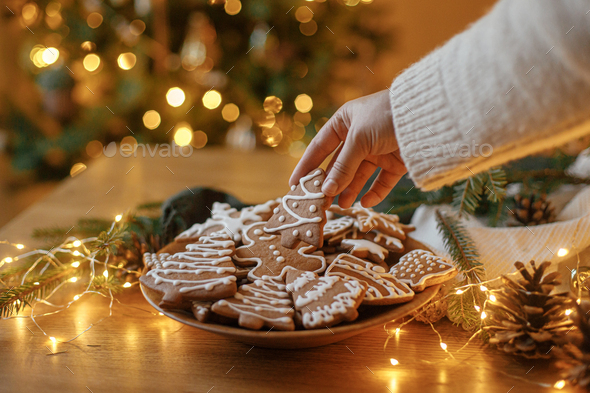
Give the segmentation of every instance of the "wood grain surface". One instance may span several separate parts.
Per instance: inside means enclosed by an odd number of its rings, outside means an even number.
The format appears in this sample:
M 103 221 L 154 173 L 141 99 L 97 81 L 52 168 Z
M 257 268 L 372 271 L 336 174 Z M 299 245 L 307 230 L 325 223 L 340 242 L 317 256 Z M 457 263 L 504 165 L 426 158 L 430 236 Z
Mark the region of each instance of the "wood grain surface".
M 113 314 L 71 343 L 53 343 L 27 318 L 0 320 L 0 392 L 283 392 L 490 392 L 507 393 L 549 391 L 559 376 L 552 360 L 531 361 L 506 355 L 476 339 L 463 351 L 455 353 L 469 339 L 469 334 L 445 320 L 435 324 L 454 359 L 441 350 L 438 336 L 429 326 L 419 322 L 410 323 L 384 347 L 387 335 L 382 326 L 365 333 L 325 347 L 291 350 L 273 350 L 254 347 L 184 325 L 154 312 L 143 298 L 138 288 L 133 287 L 117 297 L 120 302 L 113 305 Z M 261 202 L 284 194 L 288 190 L 287 181 L 296 161 L 270 152 L 244 153 L 223 150 L 207 149 L 196 153 L 190 158 L 103 158 L 90 164 L 87 170 L 75 178 L 67 180 L 52 194 L 19 216 L 0 231 L 0 238 L 32 245 L 29 236 L 32 229 L 40 226 L 73 225 L 81 217 L 111 217 L 142 202 L 161 200 L 181 190 L 198 185 L 215 187 L 233 194 L 247 202 Z M 61 314 L 40 318 L 36 320 L 47 334 L 61 340 L 69 339 L 109 314 L 108 299 L 89 294 Z M 390 363 L 391 357 L 400 362 L 395 367 Z M 4 254 L 14 251 L 2 248 Z

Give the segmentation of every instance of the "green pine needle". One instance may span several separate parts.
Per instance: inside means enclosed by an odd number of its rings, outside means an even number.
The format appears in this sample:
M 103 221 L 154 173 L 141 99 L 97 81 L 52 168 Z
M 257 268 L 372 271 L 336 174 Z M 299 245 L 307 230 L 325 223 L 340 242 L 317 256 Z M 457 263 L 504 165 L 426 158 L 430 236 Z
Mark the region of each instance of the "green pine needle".
M 466 275 L 471 282 L 481 282 L 484 271 L 483 265 L 479 261 L 479 254 L 476 245 L 470 237 L 465 229 L 458 219 L 451 215 L 446 215 L 437 209 L 435 213 L 437 222 L 437 228 L 443 235 L 445 248 L 449 253 L 460 271 Z
M 492 168 L 482 173 L 482 174 L 485 179 L 484 188 L 483 190 L 489 201 L 495 203 L 501 203 L 504 199 L 506 195 L 506 174 L 502 168 L 496 167 L 498 168 Z
M 481 200 L 485 178 L 483 174 L 478 174 L 461 181 L 453 187 L 454 191 L 452 205 L 458 212 L 460 216 L 464 213 L 473 215 Z

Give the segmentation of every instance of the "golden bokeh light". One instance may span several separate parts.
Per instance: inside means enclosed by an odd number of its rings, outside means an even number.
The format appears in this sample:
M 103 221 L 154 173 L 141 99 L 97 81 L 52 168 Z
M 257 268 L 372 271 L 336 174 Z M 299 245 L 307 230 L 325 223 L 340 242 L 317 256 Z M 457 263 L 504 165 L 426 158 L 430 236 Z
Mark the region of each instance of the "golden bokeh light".
M 305 127 L 302 126 L 297 123 L 294 123 L 293 126 L 291 134 L 291 138 L 294 140 L 298 140 L 302 139 L 305 135 L 306 132 Z
M 208 140 L 207 134 L 204 132 L 200 130 L 193 132 L 193 136 L 191 144 L 194 147 L 198 149 L 202 148 L 207 144 Z
M 146 25 L 142 20 L 138 19 L 136 19 L 130 23 L 129 28 L 132 35 L 138 36 L 142 34 L 145 30 L 146 29 Z
M 233 122 L 237 120 L 240 114 L 240 111 L 238 106 L 232 103 L 229 103 L 224 106 L 222 110 L 222 116 L 225 121 L 229 122 Z
M 281 141 L 283 137 L 282 131 L 278 128 L 278 127 L 274 126 L 270 128 L 265 128 L 262 132 L 262 139 L 263 143 L 267 145 L 272 147 L 276 147 Z
M 89 14 L 87 18 L 87 22 L 88 26 L 94 29 L 98 28 L 102 23 L 103 21 L 103 16 L 96 12 L 92 12 L 94 13 Z
M 259 126 L 263 127 L 264 128 L 270 128 L 274 126 L 276 122 L 275 114 L 271 112 L 264 112 L 263 116 L 261 118 L 258 122 Z
M 229 15 L 236 15 L 240 12 L 242 8 L 242 4 L 240 0 L 227 0 L 225 3 L 224 8 L 225 12 Z
M 193 134 L 192 127 L 187 123 L 182 122 L 178 124 L 174 136 L 174 142 L 179 146 L 187 146 L 192 142 Z
M 267 96 L 263 104 L 264 110 L 269 112 L 278 113 L 282 110 L 283 105 L 282 100 L 277 97 L 273 96 Z
M 161 123 L 161 117 L 159 113 L 157 111 L 153 110 L 149 110 L 147 111 L 146 111 L 142 118 L 143 123 L 145 127 L 151 130 L 153 130 L 157 128 Z
M 186 97 L 184 92 L 181 88 L 177 87 L 174 87 L 169 89 L 166 95 L 166 99 L 169 105 L 173 107 L 177 107 L 181 106 L 184 102 Z
M 295 158 L 301 158 L 303 155 L 307 146 L 304 142 L 300 141 L 294 141 L 289 147 L 289 155 Z
M 307 113 L 296 112 L 293 118 L 295 123 L 300 125 L 302 126 L 306 126 L 310 123 L 311 119 L 311 114 Z
M 205 94 L 202 99 L 203 104 L 206 108 L 211 110 L 217 108 L 221 103 L 222 99 L 221 95 L 218 91 L 214 90 L 211 90 L 206 93 Z
M 87 169 L 86 165 L 82 163 L 77 163 L 73 165 L 70 171 L 70 176 L 73 177 L 77 176 L 85 170 Z
M 34 3 L 28 3 L 23 6 L 22 11 L 22 16 L 25 21 L 25 22 L 30 23 L 34 21 L 37 18 L 38 14 L 38 6 Z
M 307 36 L 311 36 L 315 34 L 317 31 L 318 27 L 316 22 L 312 20 L 310 21 L 305 23 L 301 23 L 299 28 L 301 33 Z
M 370 4 L 374 1 L 372 0 L 361 0 L 362 3 L 366 4 Z
M 49 17 L 53 17 L 57 15 L 60 12 L 61 8 L 61 4 L 58 2 L 50 2 L 46 7 L 45 11 L 46 13 Z
M 130 52 L 126 52 L 128 53 L 123 53 L 119 55 L 117 62 L 120 68 L 124 70 L 129 70 L 133 68 L 135 66 L 136 62 L 136 55 Z
M 121 139 L 121 145 L 129 145 L 134 147 L 134 148 L 136 147 L 138 143 L 136 139 L 132 136 L 127 136 Z
M 310 96 L 306 94 L 301 94 L 296 97 L 296 98 L 294 102 L 295 106 L 298 111 L 302 113 L 306 113 L 310 111 L 313 107 L 313 102 Z
M 50 47 L 45 49 L 42 53 L 42 60 L 48 65 L 54 64 L 58 59 L 59 57 L 59 50 L 54 47 Z
M 88 156 L 92 158 L 97 158 L 101 156 L 103 152 L 103 145 L 100 141 L 96 140 L 93 140 L 86 145 L 86 149 L 85 149 Z
M 94 72 L 95 71 L 99 68 L 101 61 L 99 56 L 95 54 L 89 54 L 84 57 L 83 61 L 83 65 L 86 70 L 90 72 Z
M 305 6 L 302 6 L 297 9 L 295 13 L 295 17 L 299 22 L 304 23 L 311 21 L 313 17 L 313 13 L 309 7 Z
M 96 50 L 96 46 L 93 42 L 89 41 L 85 41 L 81 44 L 81 48 L 85 51 L 90 52 Z
M 351 6 L 351 7 L 355 6 L 359 4 L 360 0 L 344 0 L 344 2 L 347 6 Z

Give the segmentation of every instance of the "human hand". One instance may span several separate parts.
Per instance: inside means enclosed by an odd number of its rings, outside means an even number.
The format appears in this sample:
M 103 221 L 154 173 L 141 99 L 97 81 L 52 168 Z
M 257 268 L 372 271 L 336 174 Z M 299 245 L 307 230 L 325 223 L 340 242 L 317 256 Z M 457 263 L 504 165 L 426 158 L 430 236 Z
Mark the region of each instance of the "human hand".
M 319 166 L 332 152 L 336 151 L 328 167 L 327 176 L 321 191 L 328 196 L 332 197 L 340 194 L 339 205 L 344 208 L 350 207 L 367 181 L 379 166 L 381 170 L 369 190 L 361 199 L 361 204 L 366 207 L 372 207 L 381 202 L 407 171 L 402 161 L 394 130 L 388 90 L 377 93 L 350 101 L 343 105 L 322 128 L 309 145 L 290 178 L 290 185 L 296 185 L 300 178 Z

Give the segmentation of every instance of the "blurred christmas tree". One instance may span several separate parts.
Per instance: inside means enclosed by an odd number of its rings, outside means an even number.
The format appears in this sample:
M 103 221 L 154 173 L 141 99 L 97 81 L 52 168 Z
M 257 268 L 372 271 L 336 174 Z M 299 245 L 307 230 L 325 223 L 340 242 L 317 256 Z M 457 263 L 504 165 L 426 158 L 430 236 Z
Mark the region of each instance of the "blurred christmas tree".
M 342 94 L 346 86 L 359 85 L 359 68 L 369 73 L 377 53 L 391 44 L 391 34 L 372 22 L 377 11 L 369 0 L 310 1 L 232 0 L 109 0 L 69 0 L 28 2 L 13 0 L 0 12 L 0 50 L 8 55 L 0 64 L 10 77 L 0 77 L 0 98 L 7 104 L 0 111 L 0 126 L 11 131 L 9 146 L 15 169 L 35 171 L 43 177 L 61 177 L 84 168 L 83 160 L 101 155 L 108 144 L 169 143 L 173 140 L 180 146 L 191 144 L 195 149 L 215 144 L 227 144 L 234 148 L 251 149 L 258 145 L 268 145 L 280 154 L 299 155 L 317 130 L 343 101 Z

